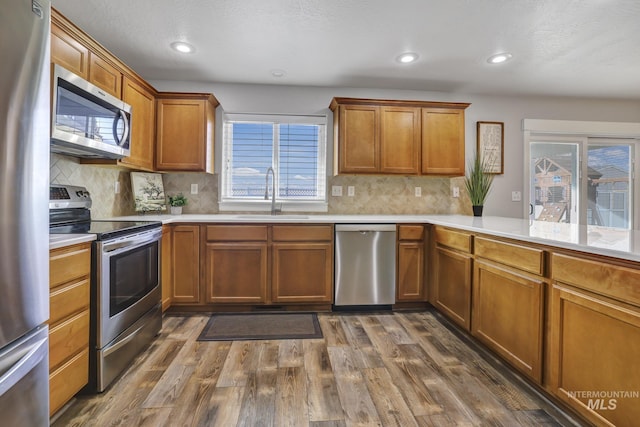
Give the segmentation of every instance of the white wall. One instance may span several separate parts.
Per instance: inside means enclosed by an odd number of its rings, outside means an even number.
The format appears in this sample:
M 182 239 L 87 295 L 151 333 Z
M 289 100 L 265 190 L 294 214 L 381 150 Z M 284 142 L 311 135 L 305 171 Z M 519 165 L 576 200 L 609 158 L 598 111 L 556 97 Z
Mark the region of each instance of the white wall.
M 153 86 L 162 91 L 211 92 L 219 100 L 223 109 L 227 112 L 319 114 L 328 114 L 331 123 L 331 116 L 328 106 L 333 97 L 347 97 L 459 102 L 470 102 L 470 106 L 466 111 L 466 151 L 468 159 L 474 152 L 476 145 L 476 121 L 493 121 L 504 122 L 505 152 L 504 174 L 496 177 L 493 188 L 485 207 L 485 214 L 512 217 L 522 217 L 526 201 L 511 202 L 511 191 L 523 191 L 524 182 L 523 171 L 524 154 L 523 149 L 522 119 L 549 119 L 595 121 L 640 122 L 640 100 L 631 101 L 550 97 L 500 97 L 437 92 L 351 88 L 305 87 L 266 85 L 250 85 L 163 81 L 151 81 Z M 328 132 L 329 148 L 333 145 L 333 134 Z

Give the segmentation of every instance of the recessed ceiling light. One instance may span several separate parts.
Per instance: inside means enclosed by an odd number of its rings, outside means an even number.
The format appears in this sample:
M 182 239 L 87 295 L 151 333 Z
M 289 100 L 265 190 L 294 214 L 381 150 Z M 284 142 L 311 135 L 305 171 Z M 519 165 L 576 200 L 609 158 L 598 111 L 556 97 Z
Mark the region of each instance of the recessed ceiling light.
M 491 64 L 497 64 L 505 62 L 511 59 L 512 59 L 513 55 L 512 54 L 507 52 L 502 52 L 504 53 L 500 53 L 490 56 L 487 60 L 487 62 Z
M 274 69 L 270 71 L 272 76 L 276 78 L 281 78 L 285 76 L 286 75 L 286 71 L 281 69 Z
M 184 53 L 193 53 L 196 49 L 191 45 L 185 42 L 174 42 L 170 44 L 171 48 L 179 52 Z
M 419 55 L 416 53 L 411 52 L 407 52 L 400 55 L 396 58 L 397 61 L 401 63 L 406 64 L 414 62 L 418 59 Z

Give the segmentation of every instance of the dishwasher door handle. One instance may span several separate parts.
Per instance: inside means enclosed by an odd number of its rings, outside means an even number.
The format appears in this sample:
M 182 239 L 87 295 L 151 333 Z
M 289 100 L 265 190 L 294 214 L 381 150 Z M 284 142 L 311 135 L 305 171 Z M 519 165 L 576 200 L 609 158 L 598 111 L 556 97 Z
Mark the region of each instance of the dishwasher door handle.
M 396 232 L 396 224 L 361 224 L 335 224 L 335 232 L 358 232 L 363 234 L 369 232 L 389 231 Z

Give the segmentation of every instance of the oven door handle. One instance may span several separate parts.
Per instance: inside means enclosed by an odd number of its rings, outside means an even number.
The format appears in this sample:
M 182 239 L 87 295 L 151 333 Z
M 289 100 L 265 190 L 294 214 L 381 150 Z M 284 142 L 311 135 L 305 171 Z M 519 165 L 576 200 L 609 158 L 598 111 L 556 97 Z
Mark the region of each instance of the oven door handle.
M 159 240 L 162 232 L 154 232 L 153 234 L 141 236 L 135 236 L 131 238 L 116 241 L 112 243 L 108 243 L 103 244 L 102 251 L 108 253 L 116 251 L 122 249 L 132 249 L 141 246 L 145 244 L 154 242 Z

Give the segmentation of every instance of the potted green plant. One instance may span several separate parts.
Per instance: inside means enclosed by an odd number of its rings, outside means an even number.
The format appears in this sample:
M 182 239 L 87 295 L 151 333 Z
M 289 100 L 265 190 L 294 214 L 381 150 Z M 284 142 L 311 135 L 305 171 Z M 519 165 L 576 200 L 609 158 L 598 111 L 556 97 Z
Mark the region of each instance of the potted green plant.
M 484 159 L 476 153 L 473 160 L 468 164 L 467 173 L 465 177 L 465 185 L 471 201 L 474 216 L 482 216 L 482 212 L 485 200 L 490 191 L 494 176 L 493 174 L 486 172 L 487 165 Z
M 178 193 L 178 194 L 173 196 L 169 196 L 170 210 L 171 214 L 177 215 L 182 214 L 182 209 L 187 203 L 187 199 L 182 193 Z

